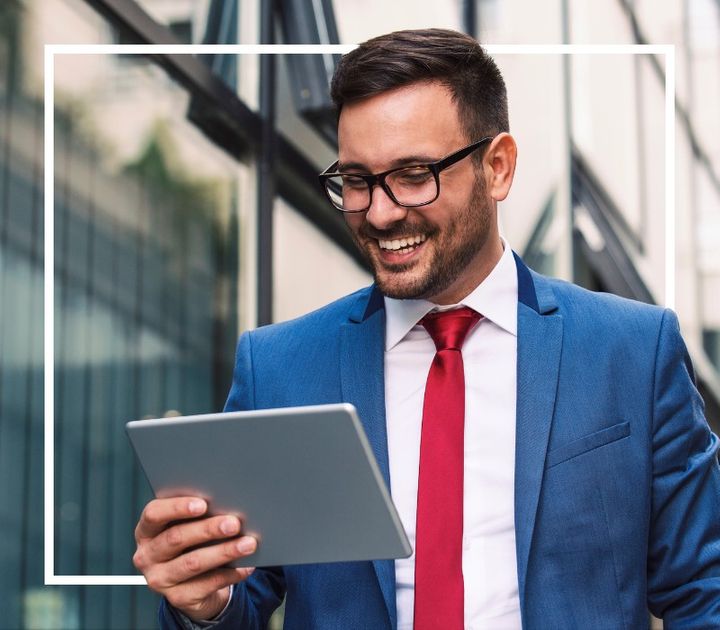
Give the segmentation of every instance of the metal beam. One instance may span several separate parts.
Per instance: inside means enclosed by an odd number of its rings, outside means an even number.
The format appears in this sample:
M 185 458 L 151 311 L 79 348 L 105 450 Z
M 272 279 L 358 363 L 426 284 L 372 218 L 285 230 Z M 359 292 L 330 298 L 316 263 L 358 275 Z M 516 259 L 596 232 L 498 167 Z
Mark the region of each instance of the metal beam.
M 466 34 L 475 39 L 477 39 L 478 34 L 477 23 L 477 0 L 462 0 L 462 14 L 463 28 Z
M 705 170 L 715 189 L 720 193 L 720 174 L 715 169 L 709 155 L 700 142 L 700 136 L 696 131 L 689 114 L 683 103 L 682 103 L 676 95 L 675 100 L 676 115 L 685 131 L 694 156 Z M 618 0 L 629 21 L 635 42 L 639 44 L 646 44 L 650 42 L 641 28 L 634 8 L 629 0 Z M 649 55 L 649 60 L 656 75 L 664 87 L 665 81 L 665 71 L 656 55 Z
M 257 325 L 261 326 L 273 322 L 273 211 L 275 196 L 275 94 L 275 59 L 273 55 L 260 55 L 260 87 L 259 102 L 261 121 L 261 142 L 258 153 L 257 167 L 257 267 L 258 271 L 257 292 Z M 274 0 L 264 0 L 261 4 L 260 28 L 261 44 L 274 44 Z
M 174 79 L 202 102 L 208 113 L 209 123 L 200 128 L 217 144 L 237 159 L 249 163 L 258 152 L 261 144 L 262 118 L 245 105 L 232 90 L 198 59 L 190 55 L 151 55 L 153 59 Z M 363 269 L 369 269 L 366 262 L 354 244 L 341 215 L 327 202 L 317 181 L 317 168 L 282 134 L 275 130 L 276 168 L 277 193 L 290 205 L 310 221 Z M 181 44 L 166 27 L 156 22 L 133 0 L 84 0 L 92 7 L 137 43 L 158 44 Z

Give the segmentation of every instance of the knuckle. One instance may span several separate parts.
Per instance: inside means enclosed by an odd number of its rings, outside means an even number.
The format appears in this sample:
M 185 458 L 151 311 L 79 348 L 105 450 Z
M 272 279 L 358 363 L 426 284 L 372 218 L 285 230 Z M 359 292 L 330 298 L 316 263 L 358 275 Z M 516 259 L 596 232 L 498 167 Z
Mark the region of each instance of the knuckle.
M 237 547 L 235 542 L 230 542 L 232 543 L 227 543 L 222 546 L 222 550 L 223 556 L 227 559 L 234 559 L 238 556 L 238 552 Z
M 237 570 L 235 569 L 226 567 L 219 571 L 217 587 L 219 589 L 227 587 L 232 583 L 237 581 Z
M 139 570 L 142 570 L 145 565 L 146 560 L 144 552 L 141 548 L 138 547 L 133 555 L 132 561 L 134 566 Z
M 219 590 L 225 586 L 225 577 L 221 570 L 217 570 L 208 576 L 208 587 L 213 590 Z
M 156 571 L 147 571 L 145 575 L 146 581 L 150 589 L 156 592 L 160 593 L 166 585 L 163 582 L 160 577 Z
M 204 538 L 208 540 L 214 539 L 219 535 L 217 534 L 223 535 L 220 526 L 223 520 L 219 519 L 205 519 L 203 523 L 203 531 L 202 531 Z
M 200 561 L 196 553 L 188 553 L 183 558 L 183 566 L 186 571 L 191 574 L 197 573 L 200 569 Z
M 182 531 L 180 527 L 172 527 L 166 531 L 165 535 L 167 544 L 171 547 L 175 548 L 183 546 L 184 538 Z
M 160 522 L 160 512 L 157 508 L 155 504 L 152 502 L 145 506 L 143 511 L 142 518 L 146 521 L 151 524 L 156 524 Z
M 187 516 L 183 504 L 179 501 L 174 501 L 171 506 L 172 513 L 174 518 L 182 518 Z

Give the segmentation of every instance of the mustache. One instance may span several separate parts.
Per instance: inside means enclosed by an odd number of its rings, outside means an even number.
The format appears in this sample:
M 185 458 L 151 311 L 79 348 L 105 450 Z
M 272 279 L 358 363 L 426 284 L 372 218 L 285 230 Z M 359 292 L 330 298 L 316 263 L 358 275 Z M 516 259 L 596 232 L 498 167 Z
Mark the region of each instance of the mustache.
M 365 221 L 360 227 L 358 231 L 359 235 L 368 238 L 379 240 L 397 240 L 422 234 L 429 236 L 433 235 L 436 230 L 425 224 L 401 224 L 396 226 L 392 226 L 385 230 L 378 230 Z

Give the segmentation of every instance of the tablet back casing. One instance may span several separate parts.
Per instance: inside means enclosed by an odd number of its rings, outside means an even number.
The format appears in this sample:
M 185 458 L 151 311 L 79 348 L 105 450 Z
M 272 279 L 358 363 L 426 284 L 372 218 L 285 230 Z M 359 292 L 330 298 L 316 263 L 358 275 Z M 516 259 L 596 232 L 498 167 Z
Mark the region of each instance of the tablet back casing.
M 408 557 L 411 549 L 354 407 L 348 404 L 318 406 L 180 417 L 128 422 L 127 432 L 156 497 L 200 496 L 206 499 L 212 514 L 237 513 L 243 520 L 243 532 L 256 536 L 259 541 L 257 553 L 235 562 L 234 566 L 266 566 Z

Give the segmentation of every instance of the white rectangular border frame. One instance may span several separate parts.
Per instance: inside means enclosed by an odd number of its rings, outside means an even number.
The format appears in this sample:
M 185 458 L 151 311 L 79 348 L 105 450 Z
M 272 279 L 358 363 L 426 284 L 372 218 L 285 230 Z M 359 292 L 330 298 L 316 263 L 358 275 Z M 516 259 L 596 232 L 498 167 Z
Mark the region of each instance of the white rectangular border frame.
M 44 580 L 46 585 L 86 585 L 91 586 L 146 585 L 145 577 L 135 575 L 56 575 L 54 564 L 55 513 L 54 509 L 54 226 L 54 60 L 57 55 L 137 54 L 171 55 L 192 54 L 344 54 L 354 49 L 354 45 L 83 45 L 46 45 L 44 50 L 44 338 Z M 675 301 L 675 229 L 676 225 L 675 188 L 675 45 L 584 45 L 568 44 L 564 45 L 490 45 L 483 47 L 491 54 L 548 55 L 582 54 L 587 55 L 629 55 L 648 54 L 664 56 L 665 64 L 665 305 L 673 309 Z

